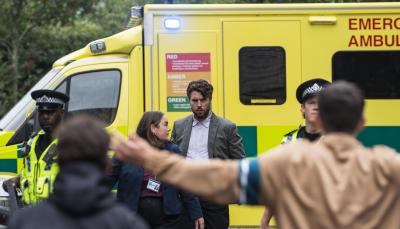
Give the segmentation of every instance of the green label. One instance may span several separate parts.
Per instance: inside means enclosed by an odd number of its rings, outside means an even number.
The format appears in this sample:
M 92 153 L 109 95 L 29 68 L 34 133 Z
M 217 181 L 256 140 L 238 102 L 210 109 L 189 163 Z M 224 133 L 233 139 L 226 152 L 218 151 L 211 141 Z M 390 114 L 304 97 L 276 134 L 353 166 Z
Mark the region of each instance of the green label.
M 184 112 L 191 111 L 191 109 L 188 98 L 185 96 L 170 96 L 168 97 L 167 98 L 167 111 L 170 112 Z

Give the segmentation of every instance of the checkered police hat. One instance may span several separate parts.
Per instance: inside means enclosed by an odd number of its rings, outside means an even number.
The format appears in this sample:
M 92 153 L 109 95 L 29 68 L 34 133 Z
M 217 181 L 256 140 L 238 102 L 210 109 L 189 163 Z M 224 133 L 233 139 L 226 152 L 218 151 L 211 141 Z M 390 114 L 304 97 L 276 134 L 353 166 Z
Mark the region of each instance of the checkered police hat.
M 306 81 L 299 85 L 296 91 L 296 97 L 300 104 L 304 103 L 308 98 L 315 96 L 321 92 L 326 86 L 330 84 L 330 82 L 326 80 L 317 78 L 318 79 L 314 79 Z
M 60 108 L 63 108 L 65 104 L 69 101 L 69 97 L 65 94 L 57 91 L 49 90 L 36 90 L 31 93 L 31 97 L 36 101 L 36 105 L 38 108 L 38 110 L 45 111 L 51 111 L 56 110 Z

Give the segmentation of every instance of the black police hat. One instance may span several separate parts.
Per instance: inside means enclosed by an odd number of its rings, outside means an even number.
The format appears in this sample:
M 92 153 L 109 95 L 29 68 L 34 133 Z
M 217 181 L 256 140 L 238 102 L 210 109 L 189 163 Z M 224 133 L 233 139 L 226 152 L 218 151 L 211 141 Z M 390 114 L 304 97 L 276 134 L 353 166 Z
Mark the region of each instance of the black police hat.
M 65 103 L 69 102 L 69 97 L 65 94 L 57 91 L 49 90 L 36 90 L 31 93 L 31 97 L 36 101 L 36 104 L 38 108 L 38 110 L 43 111 L 53 111 L 64 107 Z
M 302 104 L 303 103 L 309 98 L 314 96 L 320 93 L 324 87 L 325 88 L 328 84 L 329 86 L 330 82 L 326 80 L 317 78 L 318 79 L 314 79 L 306 81 L 299 85 L 296 91 L 296 97 L 300 104 L 301 103 Z

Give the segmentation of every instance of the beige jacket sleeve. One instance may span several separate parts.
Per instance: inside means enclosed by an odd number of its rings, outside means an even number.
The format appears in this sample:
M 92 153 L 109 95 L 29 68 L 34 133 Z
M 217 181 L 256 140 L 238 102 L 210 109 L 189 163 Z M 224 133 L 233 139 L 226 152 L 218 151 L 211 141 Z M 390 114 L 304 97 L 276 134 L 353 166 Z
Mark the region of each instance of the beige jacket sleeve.
M 400 156 L 398 152 L 397 152 L 393 149 L 383 145 L 376 145 L 371 149 L 374 153 L 375 155 L 379 156 L 378 164 L 377 162 L 375 168 L 375 169 L 381 171 L 387 176 L 389 176 L 394 180 L 398 187 L 400 187 Z
M 154 173 L 159 180 L 176 186 L 187 191 L 202 197 L 221 204 L 236 203 L 239 197 L 239 188 L 237 180 L 238 172 L 238 161 L 222 160 L 217 159 L 206 161 L 192 161 L 186 160 L 181 156 L 170 154 L 166 152 L 162 152 L 154 154 L 153 156 L 144 163 L 144 167 Z

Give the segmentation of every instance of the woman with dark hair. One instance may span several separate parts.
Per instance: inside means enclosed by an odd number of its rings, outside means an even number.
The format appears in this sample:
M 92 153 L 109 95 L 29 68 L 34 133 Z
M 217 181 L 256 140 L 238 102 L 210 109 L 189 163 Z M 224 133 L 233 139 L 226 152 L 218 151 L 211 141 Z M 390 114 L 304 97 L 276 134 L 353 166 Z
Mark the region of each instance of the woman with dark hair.
M 143 217 L 149 224 L 152 228 L 161 229 L 172 228 L 180 229 L 178 228 L 186 229 L 193 228 L 200 229 L 204 228 L 204 222 L 202 215 L 201 208 L 197 197 L 181 191 L 170 185 L 158 181 L 156 176 L 140 167 L 130 165 L 113 158 L 112 161 L 112 170 L 110 177 L 114 186 L 118 181 L 117 195 L 117 199 L 121 202 L 126 204 L 129 208 Z M 137 127 L 136 134 L 145 139 L 153 146 L 157 148 L 166 150 L 172 153 L 180 153 L 178 146 L 172 143 L 168 139 L 168 134 L 170 130 L 168 126 L 168 118 L 161 112 L 154 111 L 152 112 L 145 112 L 140 121 Z M 187 226 L 186 213 L 185 207 L 187 209 L 189 217 L 193 223 Z

